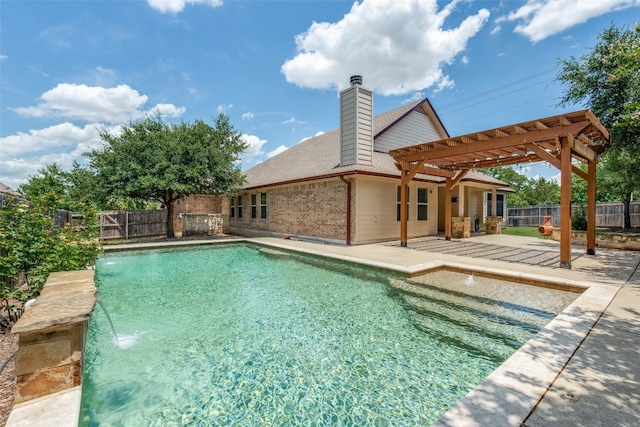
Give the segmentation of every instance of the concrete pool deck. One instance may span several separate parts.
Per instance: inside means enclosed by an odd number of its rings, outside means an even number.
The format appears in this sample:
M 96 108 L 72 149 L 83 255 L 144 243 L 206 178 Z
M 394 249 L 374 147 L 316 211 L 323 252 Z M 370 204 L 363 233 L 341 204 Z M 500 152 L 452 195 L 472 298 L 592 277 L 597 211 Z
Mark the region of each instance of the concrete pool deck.
M 554 283 L 583 284 L 590 287 L 588 296 L 581 296 L 582 305 L 572 312 L 565 310 L 564 317 L 554 320 L 553 335 L 541 334 L 499 368 L 500 374 L 492 375 L 435 424 L 439 426 L 523 425 L 528 427 L 581 425 L 600 426 L 631 426 L 640 424 L 640 322 L 640 252 L 598 249 L 595 256 L 587 256 L 583 246 L 573 246 L 572 270 L 559 268 L 559 243 L 551 240 L 526 238 L 503 235 L 480 235 L 468 239 L 447 241 L 438 237 L 410 240 L 407 249 L 393 243 L 352 246 L 338 246 L 304 241 L 269 238 L 245 239 L 258 243 L 353 261 L 415 274 L 438 265 L 459 266 L 485 272 L 509 272 L 524 279 L 551 278 Z M 51 425 L 51 418 L 41 401 L 17 406 L 12 413 L 7 427 Z M 108 250 L 130 250 L 160 247 L 220 243 L 222 240 L 203 240 L 128 244 L 104 248 Z M 59 398 L 70 399 L 68 395 L 50 397 L 50 408 L 60 407 Z M 533 372 L 527 377 L 509 375 L 524 370 Z M 543 386 L 532 381 L 536 376 L 545 377 Z M 549 354 L 551 344 L 559 350 Z M 73 406 L 79 406 L 79 397 L 75 397 Z M 75 421 L 55 425 L 76 425 Z

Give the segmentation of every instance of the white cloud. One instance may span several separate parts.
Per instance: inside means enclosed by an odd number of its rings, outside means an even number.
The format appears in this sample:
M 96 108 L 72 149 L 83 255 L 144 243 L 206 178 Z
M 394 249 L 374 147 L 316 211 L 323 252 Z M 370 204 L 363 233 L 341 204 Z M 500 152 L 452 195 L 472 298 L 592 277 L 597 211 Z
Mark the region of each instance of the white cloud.
M 16 134 L 0 138 L 1 153 L 3 158 L 16 157 L 29 153 L 35 153 L 72 146 L 94 140 L 99 139 L 100 130 L 101 125 L 92 124 L 81 127 L 76 126 L 68 122 L 64 122 L 47 128 L 36 130 L 31 130 L 27 133 L 19 132 Z
M 275 156 L 287 150 L 289 148 L 283 145 L 281 145 L 275 149 L 271 151 L 266 154 L 267 158 L 270 158 Z
M 264 156 L 263 146 L 266 144 L 267 140 L 261 139 L 257 136 L 254 135 L 242 134 L 242 138 L 245 142 L 247 144 L 247 148 L 240 158 L 241 162 L 244 168 L 246 168 L 254 164 L 259 161 L 261 161 Z
M 45 128 L 23 132 L 0 138 L 0 170 L 2 174 L 0 181 L 14 188 L 25 182 L 28 176 L 36 175 L 38 170 L 52 163 L 57 163 L 64 169 L 70 169 L 74 161 L 82 164 L 85 160 L 82 154 L 103 145 L 99 135 L 102 129 L 116 134 L 120 128 L 116 126 L 107 127 L 99 123 L 88 124 L 82 127 L 66 122 Z
M 469 64 L 470 60 L 470 58 L 466 55 L 461 58 L 461 62 L 465 65 Z
M 248 112 L 243 114 L 242 113 L 242 117 L 241 115 L 242 120 L 250 120 L 254 118 L 254 114 L 250 112 Z
M 56 117 L 73 120 L 79 120 L 90 122 L 122 123 L 140 118 L 157 110 L 168 116 L 176 117 L 184 113 L 185 107 L 177 107 L 171 104 L 159 104 L 147 110 L 140 109 L 146 104 L 148 97 L 139 93 L 127 85 L 121 85 L 110 88 L 62 83 L 41 95 L 42 103 L 35 106 L 15 108 L 14 110 L 20 115 L 30 117 Z
M 500 25 L 496 25 L 491 31 L 490 34 L 493 35 L 497 34 L 501 31 L 501 27 Z
M 599 0 L 595 1 L 579 0 L 528 0 L 526 4 L 499 20 L 515 21 L 519 22 L 514 31 L 525 36 L 534 43 L 561 32 L 578 24 L 583 23 L 594 17 L 640 5 L 640 0 Z
M 290 124 L 306 124 L 309 122 L 307 121 L 299 120 L 292 116 L 292 117 L 288 119 L 281 122 L 279 123 L 283 125 Z
M 230 104 L 224 105 L 221 104 L 217 106 L 216 109 L 219 114 L 226 113 L 227 110 L 233 108 L 233 104 Z
M 324 134 L 326 132 L 320 131 L 319 131 L 312 137 L 305 137 L 301 139 L 298 143 L 300 143 L 312 138 L 315 137 L 319 136 Z
M 454 84 L 443 71 L 443 66 L 451 63 L 458 54 L 465 50 L 468 40 L 477 34 L 489 17 L 489 11 L 485 8 L 467 17 L 456 28 L 444 23 L 453 12 L 460 1 L 454 0 L 439 11 L 436 0 L 365 0 L 355 3 L 349 13 L 336 23 L 314 22 L 306 32 L 295 36 L 298 54 L 280 67 L 288 82 L 304 87 L 324 89 L 329 88 L 345 89 L 349 83 L 349 75 L 363 74 L 364 86 L 384 95 L 400 95 L 434 86 L 439 88 L 450 87 Z
M 0 61 L 3 60 L 5 60 L 9 58 L 7 57 L 9 56 L 0 54 Z
M 203 4 L 207 5 L 211 7 L 218 7 L 223 4 L 223 0 L 146 0 L 149 6 L 158 11 L 162 13 L 171 13 L 176 14 L 180 12 L 185 8 L 187 4 Z

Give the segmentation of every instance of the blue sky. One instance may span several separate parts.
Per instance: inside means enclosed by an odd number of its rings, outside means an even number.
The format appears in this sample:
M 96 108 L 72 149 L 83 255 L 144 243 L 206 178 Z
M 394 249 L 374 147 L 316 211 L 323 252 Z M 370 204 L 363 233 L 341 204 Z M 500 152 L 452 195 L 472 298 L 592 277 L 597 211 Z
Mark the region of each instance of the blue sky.
M 348 86 L 350 74 L 362 74 L 365 87 L 375 91 L 375 114 L 427 96 L 452 137 L 584 108 L 580 105 L 563 108 L 555 107 L 564 89 L 554 81 L 557 60 L 586 54 L 608 25 L 625 26 L 640 22 L 640 0 L 554 0 L 490 1 L 448 0 L 276 1 L 192 0 L 100 1 L 0 1 L 0 182 L 15 188 L 47 164 L 55 163 L 69 169 L 75 159 L 83 163 L 82 153 L 100 146 L 99 131 L 118 132 L 119 126 L 157 110 L 169 122 L 209 120 L 224 112 L 250 145 L 241 162 L 244 170 L 309 137 L 338 128 L 338 91 Z M 520 170 L 530 176 L 555 176 L 558 172 L 547 165 Z

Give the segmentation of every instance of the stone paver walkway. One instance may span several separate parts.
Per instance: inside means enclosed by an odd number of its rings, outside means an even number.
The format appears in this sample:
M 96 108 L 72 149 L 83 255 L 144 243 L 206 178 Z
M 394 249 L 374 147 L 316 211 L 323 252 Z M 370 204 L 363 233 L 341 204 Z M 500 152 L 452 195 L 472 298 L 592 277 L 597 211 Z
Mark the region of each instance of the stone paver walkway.
M 467 240 L 468 239 L 454 239 L 448 241 L 441 237 L 426 237 L 411 240 L 408 249 L 444 254 L 501 261 L 521 263 L 547 267 L 559 267 L 559 252 L 550 247 L 534 248 L 530 246 L 507 246 L 503 244 L 497 244 Z M 575 261 L 584 256 L 584 251 L 572 251 L 572 260 Z M 389 246 L 400 247 L 399 241 L 385 244 Z

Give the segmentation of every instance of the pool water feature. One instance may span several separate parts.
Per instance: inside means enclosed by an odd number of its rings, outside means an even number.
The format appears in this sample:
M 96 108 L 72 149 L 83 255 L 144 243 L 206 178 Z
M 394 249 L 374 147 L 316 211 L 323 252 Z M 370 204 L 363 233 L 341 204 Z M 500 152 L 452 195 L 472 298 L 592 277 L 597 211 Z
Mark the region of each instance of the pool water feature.
M 513 299 L 517 292 L 506 292 L 508 299 L 500 295 L 482 296 L 482 278 L 475 276 L 473 284 L 466 284 L 467 275 L 447 272 L 445 279 L 428 275 L 411 279 L 318 258 L 280 253 L 245 245 L 203 249 L 159 250 L 102 255 L 95 274 L 100 294 L 120 335 L 134 338 L 126 349 L 113 345 L 108 319 L 98 311 L 91 316 L 87 346 L 80 425 L 359 425 L 426 425 L 435 421 L 572 300 L 577 294 L 550 290 L 554 300 L 564 300 L 551 309 L 528 307 Z M 448 289 L 431 281 L 450 281 Z

